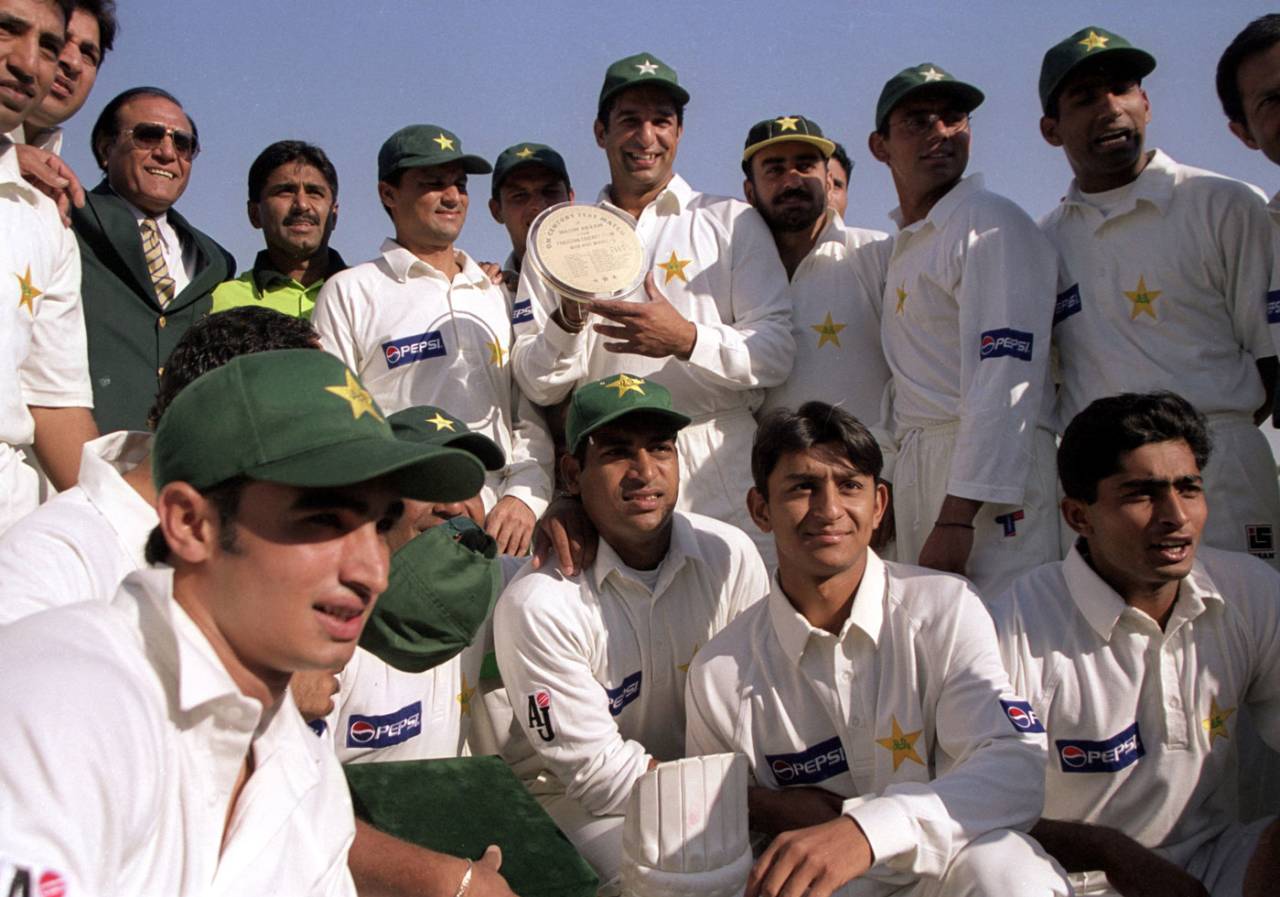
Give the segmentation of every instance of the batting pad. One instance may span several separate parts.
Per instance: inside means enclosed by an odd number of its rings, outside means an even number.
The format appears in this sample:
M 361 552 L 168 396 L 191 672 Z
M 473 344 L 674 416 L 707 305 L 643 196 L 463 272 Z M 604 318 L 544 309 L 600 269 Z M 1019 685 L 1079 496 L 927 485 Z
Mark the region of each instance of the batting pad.
M 629 797 L 623 831 L 622 894 L 626 897 L 737 897 L 743 892 L 753 859 L 748 841 L 747 760 L 742 754 L 726 753 L 688 758 L 659 765 L 637 780 Z

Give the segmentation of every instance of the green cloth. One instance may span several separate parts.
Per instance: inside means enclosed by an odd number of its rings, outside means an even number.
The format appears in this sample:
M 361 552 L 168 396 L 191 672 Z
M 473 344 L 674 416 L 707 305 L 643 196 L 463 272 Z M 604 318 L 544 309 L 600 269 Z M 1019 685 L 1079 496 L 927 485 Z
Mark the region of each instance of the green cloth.
M 622 373 L 578 386 L 573 394 L 566 419 L 566 443 L 570 453 L 577 452 L 582 440 L 591 433 L 621 417 L 638 411 L 669 419 L 677 430 L 689 425 L 690 418 L 672 409 L 671 394 L 664 386 L 634 375 Z
M 94 394 L 93 415 L 101 432 L 147 429 L 148 414 L 158 389 L 159 373 L 173 349 L 189 327 L 210 311 L 212 289 L 235 274 L 235 259 L 211 238 L 194 228 L 176 210 L 168 210 L 167 219 L 184 243 L 194 245 L 198 266 L 189 284 L 161 310 L 144 256 L 137 222 L 128 205 L 103 182 L 87 193 L 85 207 L 72 209 L 72 223 L 81 253 L 83 306 L 88 345 L 88 358 Z
M 690 95 L 678 82 L 676 71 L 652 54 L 641 53 L 615 61 L 607 69 L 598 100 L 598 114 L 609 100 L 623 91 L 633 87 L 655 85 L 665 89 L 682 106 L 688 103 Z
M 1076 32 L 1046 51 L 1041 68 L 1038 87 L 1043 111 L 1047 114 L 1056 94 L 1066 78 L 1082 64 L 1105 64 L 1140 80 L 1156 68 L 1156 59 L 1149 53 L 1133 46 L 1119 34 L 1097 26 L 1089 26 Z
M 160 420 L 152 450 L 153 477 L 157 489 L 178 480 L 201 489 L 238 477 L 302 487 L 339 487 L 387 475 L 402 496 L 425 501 L 460 501 L 475 495 L 483 485 L 484 468 L 472 454 L 456 449 L 397 440 L 368 391 L 337 357 L 315 349 L 286 349 L 239 356 L 200 377 L 178 393 Z
M 461 163 L 465 173 L 488 174 L 492 169 L 488 162 L 480 156 L 462 153 L 462 142 L 454 133 L 438 126 L 429 124 L 416 124 L 400 129 L 385 141 L 378 153 L 378 179 L 385 182 L 393 173 L 403 169 L 441 165 L 453 162 Z
M 935 64 L 926 62 L 902 70 L 886 82 L 878 99 L 875 114 L 876 130 L 883 130 L 890 114 L 897 105 L 909 97 L 921 92 L 953 96 L 963 111 L 970 112 L 981 104 L 985 98 L 983 92 L 974 86 L 958 80 L 948 72 Z
M 480 858 L 488 844 L 497 844 L 504 854 L 500 871 L 515 894 L 525 897 L 594 897 L 599 882 L 594 872 L 501 759 L 493 756 L 348 764 L 345 768 L 356 816 L 380 830 L 429 849 L 474 860 Z
M 808 143 L 819 148 L 824 157 L 830 157 L 835 148 L 835 143 L 823 136 L 822 129 L 815 122 L 802 116 L 783 115 L 778 117 L 761 121 L 752 126 L 746 138 L 742 160 L 747 161 L 758 151 L 770 145 L 788 141 L 798 141 Z
M 267 307 L 290 316 L 310 320 L 318 293 L 325 282 L 323 278 L 308 286 L 272 269 L 266 251 L 261 251 L 256 258 L 253 268 L 235 279 L 223 282 L 212 293 L 211 314 L 243 306 Z M 328 274 L 333 275 L 347 266 L 338 253 L 330 248 Z

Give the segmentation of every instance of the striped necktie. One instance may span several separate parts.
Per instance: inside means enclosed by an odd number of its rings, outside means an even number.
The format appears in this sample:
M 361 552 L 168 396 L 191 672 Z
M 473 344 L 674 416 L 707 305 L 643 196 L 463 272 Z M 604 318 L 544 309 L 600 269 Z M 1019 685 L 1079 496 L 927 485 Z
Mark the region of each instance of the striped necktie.
M 140 222 L 139 226 L 144 257 L 159 304 L 164 309 L 173 298 L 175 293 L 175 283 L 168 270 L 159 237 L 158 226 L 154 218 L 146 217 Z

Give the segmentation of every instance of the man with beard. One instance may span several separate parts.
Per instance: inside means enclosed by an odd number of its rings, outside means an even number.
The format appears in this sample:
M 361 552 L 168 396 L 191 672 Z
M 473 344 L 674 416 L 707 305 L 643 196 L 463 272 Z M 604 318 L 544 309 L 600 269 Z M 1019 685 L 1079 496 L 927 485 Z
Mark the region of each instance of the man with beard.
M 267 248 L 259 253 L 251 270 L 215 288 L 211 313 L 245 305 L 261 305 L 295 317 L 310 318 L 318 292 L 328 276 L 347 267 L 339 254 L 327 246 L 338 214 L 338 179 L 333 165 L 321 148 L 301 141 L 283 140 L 266 147 L 250 167 L 248 178 L 248 216 L 253 228 L 262 230 Z

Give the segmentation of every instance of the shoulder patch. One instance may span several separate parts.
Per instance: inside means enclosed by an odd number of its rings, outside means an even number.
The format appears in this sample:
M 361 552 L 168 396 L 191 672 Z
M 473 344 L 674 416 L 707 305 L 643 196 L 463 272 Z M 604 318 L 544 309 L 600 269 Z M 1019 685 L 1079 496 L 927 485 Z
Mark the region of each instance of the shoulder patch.
M 1034 336 L 1032 333 L 1008 328 L 1002 328 L 982 333 L 980 337 L 980 360 L 1007 356 L 1030 362 L 1032 358 Z

